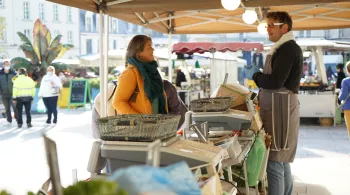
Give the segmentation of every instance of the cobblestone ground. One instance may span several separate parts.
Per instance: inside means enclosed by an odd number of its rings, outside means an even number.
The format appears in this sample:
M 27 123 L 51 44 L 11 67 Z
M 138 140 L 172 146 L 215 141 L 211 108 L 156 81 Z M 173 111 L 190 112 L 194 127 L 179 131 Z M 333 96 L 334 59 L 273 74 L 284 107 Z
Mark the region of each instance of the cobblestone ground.
M 0 119 L 0 189 L 6 189 L 14 195 L 21 195 L 30 190 L 37 191 L 46 180 L 49 174 L 45 156 L 45 152 L 42 138 L 42 134 L 45 133 L 51 138 L 55 140 L 58 148 L 59 163 L 62 183 L 64 186 L 72 184 L 72 170 L 77 168 L 78 174 L 78 179 L 86 179 L 90 176 L 86 169 L 93 140 L 91 136 L 91 111 L 64 110 L 60 110 L 58 122 L 57 126 L 48 126 L 44 123 L 46 119 L 45 115 L 33 115 L 33 128 L 29 129 L 25 126 L 19 130 L 16 124 L 7 127 L 5 119 Z M 295 180 L 294 195 L 349 195 L 350 159 L 350 141 L 347 140 L 347 133 L 344 125 L 326 128 L 317 126 L 303 125 L 300 130 L 299 142 L 297 154 L 295 161 L 292 165 L 292 170 Z

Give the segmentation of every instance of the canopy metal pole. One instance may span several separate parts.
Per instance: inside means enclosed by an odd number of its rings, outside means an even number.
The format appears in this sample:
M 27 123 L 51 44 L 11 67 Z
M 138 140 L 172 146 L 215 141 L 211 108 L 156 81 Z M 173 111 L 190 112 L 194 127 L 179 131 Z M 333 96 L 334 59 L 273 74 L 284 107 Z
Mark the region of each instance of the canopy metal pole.
M 103 103 L 104 109 L 104 116 L 107 116 L 107 94 L 108 86 L 107 88 L 108 82 L 108 59 L 109 41 L 109 15 L 107 14 L 105 14 L 104 23 L 104 31 L 105 29 L 104 36 L 105 36 L 103 41 L 104 43 L 104 58 L 103 63 L 104 61 L 103 67 L 103 71 L 101 77 L 101 83 L 103 83 L 104 87 L 104 92 L 103 90 L 104 95 L 103 102 L 102 101 L 101 104 Z
M 314 54 L 317 69 L 317 73 L 318 75 L 321 79 L 323 84 L 328 84 L 326 70 L 323 57 L 323 52 L 322 47 L 318 46 L 313 48 L 312 47 L 313 56 Z
M 210 93 L 208 95 L 209 99 L 211 96 L 211 92 L 212 94 L 215 90 L 216 86 L 215 87 L 216 81 L 214 82 L 212 71 L 215 65 L 214 59 L 215 57 L 215 51 L 210 51 L 212 55 L 211 64 L 210 62 L 211 67 L 210 86 Z M 205 96 L 205 93 L 204 94 Z
M 168 53 L 169 57 L 167 58 L 169 59 L 168 66 L 169 70 L 168 71 L 169 76 L 168 80 L 171 84 L 172 82 L 172 72 L 173 74 L 172 65 L 172 61 L 171 57 L 172 51 L 172 36 L 171 32 L 169 32 L 168 39 Z
M 105 70 L 104 63 L 104 56 L 103 37 L 103 23 L 104 25 L 103 19 L 104 15 L 103 14 L 103 10 L 100 10 L 99 14 L 100 14 L 99 20 L 100 28 L 99 32 L 100 52 L 100 64 L 99 68 L 100 78 L 100 117 L 104 117 L 107 116 L 106 107 L 106 89 L 104 81 L 104 74 Z

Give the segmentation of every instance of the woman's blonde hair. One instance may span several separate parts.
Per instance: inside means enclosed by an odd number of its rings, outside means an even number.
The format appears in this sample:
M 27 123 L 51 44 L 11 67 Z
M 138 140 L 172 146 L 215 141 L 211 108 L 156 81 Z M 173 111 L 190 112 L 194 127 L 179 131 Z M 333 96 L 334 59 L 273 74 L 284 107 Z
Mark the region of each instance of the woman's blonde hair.
M 53 73 L 54 74 L 55 74 L 55 70 L 54 66 L 50 66 L 46 67 L 52 69 Z
M 128 47 L 127 48 L 125 59 L 125 67 L 127 67 L 128 63 L 127 64 L 127 59 L 130 57 L 138 57 L 137 54 L 143 51 L 147 41 L 151 41 L 153 40 L 149 37 L 145 35 L 137 35 L 133 37 L 129 43 Z
M 350 72 L 350 61 L 348 61 L 345 66 L 348 72 L 349 74 Z

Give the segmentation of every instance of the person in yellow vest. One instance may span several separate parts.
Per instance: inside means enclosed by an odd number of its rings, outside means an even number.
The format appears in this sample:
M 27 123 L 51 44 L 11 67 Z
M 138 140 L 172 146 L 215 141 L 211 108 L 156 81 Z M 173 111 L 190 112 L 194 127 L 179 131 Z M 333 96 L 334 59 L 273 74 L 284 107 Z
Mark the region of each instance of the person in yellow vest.
M 18 70 L 19 74 L 18 78 L 13 82 L 13 101 L 16 106 L 17 111 L 18 115 L 17 117 L 18 128 L 21 128 L 23 123 L 22 117 L 23 107 L 24 106 L 25 108 L 27 120 L 26 120 L 28 128 L 32 127 L 31 120 L 31 104 L 36 91 L 35 87 L 35 83 L 31 78 L 27 76 L 27 72 L 25 68 L 21 68 Z

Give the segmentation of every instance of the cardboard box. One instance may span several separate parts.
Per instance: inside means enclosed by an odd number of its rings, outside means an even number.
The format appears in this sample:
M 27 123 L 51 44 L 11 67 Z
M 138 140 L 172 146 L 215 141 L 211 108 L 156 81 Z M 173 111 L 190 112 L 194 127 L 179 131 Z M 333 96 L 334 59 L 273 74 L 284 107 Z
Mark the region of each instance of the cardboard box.
M 218 174 L 216 173 L 214 176 L 210 177 L 205 185 L 201 188 L 202 194 L 203 195 L 222 195 L 223 193 L 223 192 L 220 179 Z
M 202 195 L 222 195 L 223 193 L 222 187 L 221 184 L 220 177 L 216 169 L 216 166 L 212 164 L 206 164 L 195 167 L 192 167 L 191 169 L 197 179 L 201 181 L 201 185 L 200 183 Z M 205 174 L 202 173 L 203 169 L 206 169 Z
M 214 92 L 212 97 L 235 97 L 231 107 L 235 107 L 240 105 L 245 104 L 245 99 L 250 99 L 252 92 L 248 91 L 250 90 L 248 89 L 242 85 L 238 84 L 227 84 L 223 85 L 219 85 L 221 86 Z
M 261 130 L 263 125 L 262 121 L 260 117 L 260 114 L 257 110 L 253 117 L 250 129 L 256 132 Z

